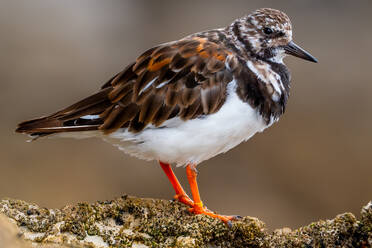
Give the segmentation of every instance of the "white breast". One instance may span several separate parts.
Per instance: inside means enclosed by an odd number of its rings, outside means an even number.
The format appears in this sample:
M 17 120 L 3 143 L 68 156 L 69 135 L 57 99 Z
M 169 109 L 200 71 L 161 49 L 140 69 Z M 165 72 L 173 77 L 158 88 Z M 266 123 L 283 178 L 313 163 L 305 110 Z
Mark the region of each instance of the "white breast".
M 191 163 L 199 163 L 216 155 L 227 151 L 253 136 L 256 132 L 260 132 L 268 127 L 256 110 L 255 110 L 248 104 L 241 101 L 235 92 L 236 83 L 233 81 L 228 84 L 228 93 L 226 101 L 218 112 L 201 118 L 185 121 L 178 118 L 174 118 L 167 121 L 160 128 L 156 128 L 151 125 L 138 134 L 132 134 L 125 129 L 121 129 L 104 138 L 107 141 L 119 147 L 119 149 L 131 155 L 147 160 L 159 160 L 170 163 L 174 163 L 179 166 Z

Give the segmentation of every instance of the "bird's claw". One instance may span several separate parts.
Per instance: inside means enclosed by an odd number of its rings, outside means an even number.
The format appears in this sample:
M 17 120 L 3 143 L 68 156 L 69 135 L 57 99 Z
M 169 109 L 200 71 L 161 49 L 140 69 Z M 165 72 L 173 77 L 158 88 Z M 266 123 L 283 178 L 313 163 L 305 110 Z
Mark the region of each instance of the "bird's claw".
M 244 218 L 242 216 L 238 215 L 237 215 L 230 216 L 234 219 L 232 220 L 241 220 Z
M 242 219 L 242 217 L 238 215 L 226 216 L 228 215 L 220 215 L 213 212 L 204 206 L 194 205 L 193 207 L 189 209 L 189 212 L 195 214 L 203 214 L 211 217 L 214 218 L 220 219 L 222 221 L 230 228 L 232 227 L 232 223 L 233 221 L 237 221 Z

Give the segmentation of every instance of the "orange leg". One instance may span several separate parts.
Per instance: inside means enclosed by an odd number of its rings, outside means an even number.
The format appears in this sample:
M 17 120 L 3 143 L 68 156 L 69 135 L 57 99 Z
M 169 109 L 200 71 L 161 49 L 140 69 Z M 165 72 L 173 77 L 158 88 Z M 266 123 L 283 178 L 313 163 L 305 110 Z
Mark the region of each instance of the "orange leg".
M 186 168 L 187 177 L 189 182 L 194 202 L 194 203 L 193 207 L 189 209 L 189 211 L 195 214 L 204 214 L 221 220 L 230 226 L 232 220 L 236 220 L 240 218 L 239 216 L 230 216 L 220 215 L 216 214 L 205 207 L 201 201 L 198 187 L 196 179 L 197 178 L 197 174 L 196 170 L 195 165 L 191 164 L 188 164 Z
M 185 192 L 174 173 L 170 165 L 159 161 L 159 163 L 163 170 L 167 176 L 173 187 L 176 193 L 175 197 L 174 198 L 180 202 L 185 204 L 191 207 L 194 206 L 194 203 Z

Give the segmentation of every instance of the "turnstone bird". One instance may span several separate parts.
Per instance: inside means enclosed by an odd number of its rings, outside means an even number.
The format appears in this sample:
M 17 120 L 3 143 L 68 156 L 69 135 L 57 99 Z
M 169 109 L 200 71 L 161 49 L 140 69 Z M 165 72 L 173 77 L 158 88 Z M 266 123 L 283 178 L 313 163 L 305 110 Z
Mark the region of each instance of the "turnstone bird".
M 292 41 L 292 25 L 287 15 L 278 10 L 263 8 L 236 20 L 227 27 L 193 34 L 181 39 L 156 46 L 146 51 L 119 73 L 106 82 L 98 92 L 54 114 L 20 123 L 16 131 L 28 134 L 35 138 L 52 135 L 62 137 L 100 137 L 118 147 L 124 152 L 142 159 L 158 161 L 171 183 L 176 193 L 175 199 L 190 206 L 190 212 L 197 214 L 204 214 L 229 222 L 236 217 L 219 215 L 207 209 L 201 201 L 196 180 L 197 174 L 196 168 L 199 163 L 227 151 L 272 125 L 284 113 L 290 90 L 290 74 L 282 59 L 288 54 L 313 62 L 318 62 L 315 58 Z M 171 168 L 171 164 L 185 166 L 193 200 L 188 197 Z

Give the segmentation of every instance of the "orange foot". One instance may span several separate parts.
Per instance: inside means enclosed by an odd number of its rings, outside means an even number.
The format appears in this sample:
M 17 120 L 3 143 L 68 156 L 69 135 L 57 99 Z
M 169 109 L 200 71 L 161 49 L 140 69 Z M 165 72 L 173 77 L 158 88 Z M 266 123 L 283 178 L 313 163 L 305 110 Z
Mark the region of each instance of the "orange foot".
M 238 220 L 242 218 L 241 216 L 235 216 L 220 215 L 215 213 L 208 209 L 209 208 L 204 207 L 202 203 L 197 204 L 196 202 L 193 207 L 189 209 L 190 212 L 194 214 L 202 214 L 210 216 L 210 217 L 219 219 L 224 222 L 227 226 L 231 227 L 232 225 L 232 221 L 234 221 Z
M 193 207 L 194 205 L 194 204 L 193 200 L 190 199 L 188 195 L 184 193 L 179 193 L 181 194 L 176 194 L 174 197 L 174 199 L 188 206 Z
M 233 220 L 237 220 L 241 218 L 240 216 L 231 216 L 219 215 L 215 213 L 204 207 L 202 201 L 201 201 L 197 184 L 196 179 L 197 174 L 195 166 L 191 164 L 186 167 L 187 176 L 188 178 L 193 198 L 193 200 L 186 194 L 175 175 L 172 170 L 170 165 L 166 163 L 159 161 L 160 165 L 164 171 L 172 185 L 176 193 L 174 199 L 190 207 L 189 211 L 194 214 L 202 214 L 210 216 L 210 217 L 219 219 L 229 226 L 231 226 Z

